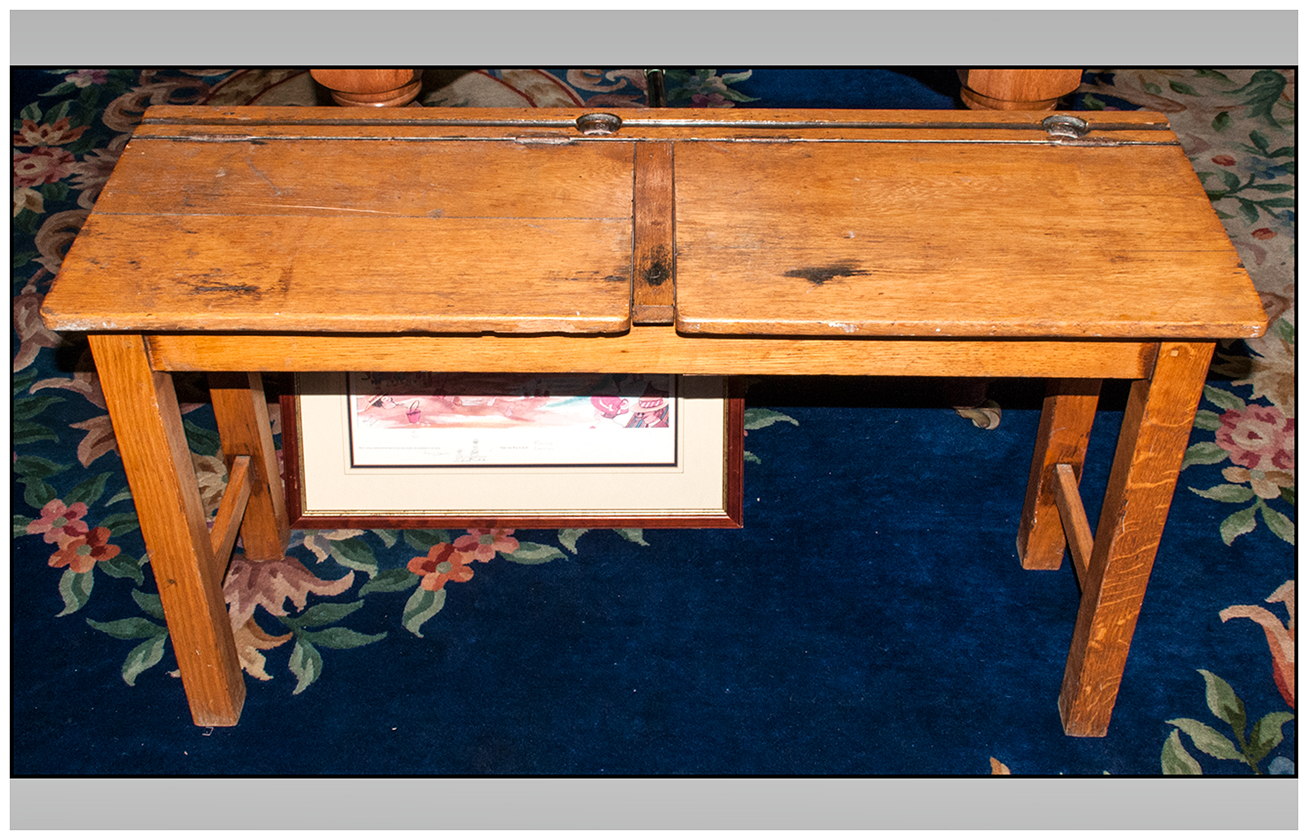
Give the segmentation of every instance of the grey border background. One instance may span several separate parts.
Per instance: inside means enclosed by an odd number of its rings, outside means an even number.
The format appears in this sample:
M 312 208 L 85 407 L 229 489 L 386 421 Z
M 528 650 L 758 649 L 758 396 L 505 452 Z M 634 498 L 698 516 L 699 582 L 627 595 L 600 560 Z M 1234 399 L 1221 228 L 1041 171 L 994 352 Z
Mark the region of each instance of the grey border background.
M 1297 65 L 1298 11 L 724 11 L 240 11 L 10 11 L 11 65 L 229 67 L 256 66 L 884 66 L 1289 67 Z M 1296 829 L 1298 778 L 1117 779 L 977 778 L 765 779 L 10 779 L 10 828 L 422 829 L 679 829 L 1053 828 Z
M 987 66 L 1173 66 L 1290 66 L 1297 62 L 1297 11 L 867 11 L 722 11 L 241 11 L 10 11 L 11 64 L 138 66 L 143 55 L 157 67 L 401 65 L 459 67 L 595 66 L 654 67 L 691 62 L 697 66 L 908 65 Z

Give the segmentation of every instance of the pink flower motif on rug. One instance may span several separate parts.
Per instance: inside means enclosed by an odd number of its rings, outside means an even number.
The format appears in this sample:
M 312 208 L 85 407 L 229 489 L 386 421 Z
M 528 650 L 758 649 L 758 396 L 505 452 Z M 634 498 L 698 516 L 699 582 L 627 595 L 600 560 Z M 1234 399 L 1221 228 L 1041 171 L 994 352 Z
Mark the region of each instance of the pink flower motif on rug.
M 49 502 L 42 508 L 41 516 L 27 525 L 27 534 L 42 534 L 46 543 L 57 544 L 62 547 L 73 540 L 83 537 L 88 533 L 89 527 L 82 519 L 87 513 L 87 506 L 81 501 L 67 507 L 61 500 L 56 499 Z
M 32 187 L 56 182 L 70 174 L 72 166 L 76 163 L 74 156 L 64 149 L 39 146 L 29 153 L 13 151 L 14 187 Z
M 413 557 L 408 564 L 408 568 L 412 573 L 422 576 L 421 587 L 431 591 L 441 591 L 447 582 L 465 582 L 473 577 L 474 571 L 469 565 L 473 559 L 473 555 L 462 552 L 449 543 L 439 543 L 431 548 L 425 557 Z
M 1277 406 L 1248 405 L 1244 410 L 1231 409 L 1220 416 L 1221 426 L 1216 432 L 1216 442 L 1229 453 L 1230 460 L 1239 466 L 1252 470 L 1294 470 L 1294 447 L 1295 419 L 1286 417 Z
M 66 76 L 65 81 L 73 83 L 77 88 L 85 88 L 95 84 L 104 84 L 108 79 L 108 71 L 103 69 L 81 69 Z
M 511 554 L 519 549 L 519 541 L 511 536 L 513 529 L 494 529 L 488 530 L 470 529 L 466 535 L 456 539 L 453 544 L 456 550 L 466 553 L 478 562 L 489 562 L 498 553 Z
M 52 124 L 39 124 L 29 119 L 23 119 L 21 128 L 13 137 L 13 144 L 19 146 L 56 146 L 75 141 L 87 130 L 88 126 L 70 127 L 69 117 L 62 117 Z
M 107 543 L 112 532 L 106 527 L 97 527 L 82 536 L 62 544 L 59 550 L 49 558 L 49 565 L 54 568 L 69 567 L 74 573 L 81 574 L 91 571 L 97 562 L 111 559 L 120 553 L 120 548 Z

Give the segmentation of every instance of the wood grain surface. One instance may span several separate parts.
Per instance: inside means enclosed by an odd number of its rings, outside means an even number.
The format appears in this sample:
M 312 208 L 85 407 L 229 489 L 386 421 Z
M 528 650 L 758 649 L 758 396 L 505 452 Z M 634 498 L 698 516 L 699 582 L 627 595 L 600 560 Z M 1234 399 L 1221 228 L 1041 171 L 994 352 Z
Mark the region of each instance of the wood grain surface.
M 629 327 L 632 254 L 632 144 L 550 148 L 508 143 L 397 145 L 384 142 L 192 143 L 156 140 L 132 142 L 61 268 L 60 281 L 45 301 L 45 311 L 55 329 L 249 330 L 414 332 L 617 332 Z
M 88 337 L 140 525 L 150 556 L 152 569 L 195 725 L 228 726 L 236 724 L 245 699 L 245 686 L 222 590 L 224 568 L 214 554 L 171 376 L 151 370 L 140 334 L 94 334 Z
M 738 145 L 699 143 L 677 148 L 678 328 L 686 333 L 965 336 L 1205 337 L 1258 335 L 1266 317 L 1235 252 L 1181 150 L 1173 147 L 1073 148 L 941 144 L 769 146 L 764 154 Z
M 1072 465 L 1063 463 L 1056 466 L 1054 492 L 1055 498 L 1068 545 L 1079 579 L 1084 579 L 1088 572 L 1088 565 L 1093 549 L 1093 532 L 1088 520 L 1079 491 L 1079 477 Z
M 800 339 L 753 337 L 686 337 L 667 327 L 647 326 L 616 336 L 358 336 L 336 335 L 275 336 L 265 335 L 153 335 L 148 338 L 151 362 L 157 370 L 182 371 L 234 370 L 277 371 L 412 371 L 433 370 L 479 372 L 609 372 L 617 370 L 708 375 L 748 374 L 1023 377 L 1137 378 L 1148 375 L 1157 348 L 1153 343 L 1117 341 L 1010 341 L 998 340 Z
M 1079 480 L 1096 414 L 1102 385 L 1101 380 L 1056 378 L 1048 380 L 1018 533 L 1017 548 L 1022 566 L 1027 569 L 1054 570 L 1059 568 L 1068 545 L 1055 494 L 1058 466 L 1068 465 Z
M 1174 491 L 1213 350 L 1211 342 L 1162 343 L 1152 378 L 1133 382 L 1088 565 L 1081 581 L 1081 600 L 1058 705 L 1067 735 L 1101 738 L 1107 731 L 1123 670 Z
M 209 388 L 217 427 L 228 468 L 241 458 L 248 458 L 253 488 L 240 528 L 245 556 L 252 560 L 280 560 L 285 554 L 289 539 L 289 526 L 266 398 L 261 374 L 220 372 L 209 374 Z
M 636 146 L 634 214 L 635 267 L 632 294 L 634 324 L 673 324 L 675 319 L 675 261 L 673 144 L 669 142 L 642 142 Z
M 845 336 L 1215 338 L 1259 335 L 1266 319 L 1237 256 L 1162 115 L 1141 112 L 1083 114 L 1090 131 L 1082 140 L 1052 137 L 1041 125 L 1042 113 L 771 111 L 630 112 L 610 136 L 584 136 L 574 123 L 585 109 L 159 108 L 150 109 L 74 245 L 41 312 L 52 329 L 92 330 L 431 333 L 614 333 L 628 330 L 633 317 L 664 324 L 675 300 L 675 324 L 682 333 Z M 651 282 L 667 266 L 675 267 L 675 281 Z

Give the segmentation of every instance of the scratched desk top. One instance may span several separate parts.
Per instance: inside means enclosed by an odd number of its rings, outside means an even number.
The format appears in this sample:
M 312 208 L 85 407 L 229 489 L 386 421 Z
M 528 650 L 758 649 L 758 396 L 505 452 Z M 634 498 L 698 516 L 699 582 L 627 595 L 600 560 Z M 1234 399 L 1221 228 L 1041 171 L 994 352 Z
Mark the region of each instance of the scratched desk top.
M 577 128 L 578 109 L 159 108 L 149 110 L 68 255 L 41 312 L 53 329 L 108 331 L 375 333 L 621 333 L 631 328 L 636 150 L 643 143 L 673 144 L 665 164 L 673 186 L 675 325 L 684 334 L 979 338 L 1221 338 L 1260 335 L 1266 319 L 1247 275 L 1164 118 L 1141 111 L 1086 115 L 1074 132 L 1052 133 L 1041 115 L 955 112 L 623 111 L 621 127 L 588 135 Z

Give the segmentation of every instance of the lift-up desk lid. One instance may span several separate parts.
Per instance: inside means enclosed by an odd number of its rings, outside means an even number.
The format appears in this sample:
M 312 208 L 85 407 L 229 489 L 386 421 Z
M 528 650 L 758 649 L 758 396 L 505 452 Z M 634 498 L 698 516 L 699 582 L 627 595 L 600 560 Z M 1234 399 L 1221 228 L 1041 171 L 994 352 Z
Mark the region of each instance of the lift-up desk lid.
M 1044 115 L 919 111 L 620 111 L 620 121 L 578 124 L 584 110 L 496 109 L 160 108 L 148 111 L 67 258 L 42 312 L 53 328 L 94 330 L 418 333 L 621 333 L 642 322 L 673 324 L 681 334 L 977 338 L 1222 338 L 1260 335 L 1266 321 L 1256 294 L 1180 145 L 1161 116 L 1138 111 L 1065 115 L 1046 125 Z

